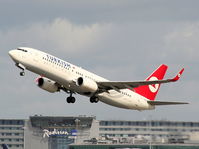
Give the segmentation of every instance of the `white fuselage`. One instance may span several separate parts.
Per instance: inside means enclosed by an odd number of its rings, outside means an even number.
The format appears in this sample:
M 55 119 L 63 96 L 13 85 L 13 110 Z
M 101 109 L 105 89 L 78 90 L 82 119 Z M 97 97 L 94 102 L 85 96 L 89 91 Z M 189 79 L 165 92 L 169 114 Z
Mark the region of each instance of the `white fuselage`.
M 37 50 L 30 48 L 23 48 L 28 50 L 28 52 L 21 51 L 17 50 L 13 50 L 9 52 L 13 60 L 17 63 L 19 63 L 23 65 L 26 69 L 31 71 L 35 73 L 50 79 L 64 86 L 68 90 L 82 94 L 81 88 L 80 88 L 73 82 L 77 82 L 77 78 L 82 77 L 88 79 L 90 79 L 96 82 L 101 81 L 108 81 L 108 80 L 92 73 L 85 70 L 79 67 L 69 63 L 56 57 L 38 50 Z M 147 110 L 154 109 L 154 106 L 151 105 L 147 103 L 148 99 L 136 93 L 129 89 L 123 89 L 119 92 L 115 90 L 110 90 L 107 92 L 100 93 L 96 96 L 100 99 L 99 100 L 107 104 L 118 107 L 122 108 L 140 110 Z

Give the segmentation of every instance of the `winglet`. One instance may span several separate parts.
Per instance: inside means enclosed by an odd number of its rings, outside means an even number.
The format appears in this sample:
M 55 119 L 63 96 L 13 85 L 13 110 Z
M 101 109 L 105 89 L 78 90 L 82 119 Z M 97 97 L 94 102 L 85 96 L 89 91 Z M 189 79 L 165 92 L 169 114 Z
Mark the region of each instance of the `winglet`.
M 184 67 L 183 70 L 182 68 L 180 72 L 179 70 L 179 72 L 172 80 L 173 82 L 178 81 L 182 74 L 184 70 Z

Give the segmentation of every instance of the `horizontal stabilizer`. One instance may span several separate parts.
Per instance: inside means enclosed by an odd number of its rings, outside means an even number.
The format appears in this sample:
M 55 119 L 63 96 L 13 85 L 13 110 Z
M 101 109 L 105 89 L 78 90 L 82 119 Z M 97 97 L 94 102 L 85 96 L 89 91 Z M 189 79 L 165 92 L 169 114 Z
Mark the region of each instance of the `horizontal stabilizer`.
M 147 101 L 149 104 L 154 105 L 171 105 L 184 104 L 188 104 L 190 103 L 184 102 L 174 102 L 160 101 Z

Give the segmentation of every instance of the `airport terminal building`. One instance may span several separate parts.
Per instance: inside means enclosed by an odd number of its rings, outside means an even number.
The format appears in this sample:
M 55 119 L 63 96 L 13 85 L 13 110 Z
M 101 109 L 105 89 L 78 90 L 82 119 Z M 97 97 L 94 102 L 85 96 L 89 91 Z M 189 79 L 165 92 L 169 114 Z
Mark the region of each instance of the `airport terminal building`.
M 95 126 L 94 117 L 78 116 L 80 117 L 62 117 L 40 116 L 32 116 L 28 119 L 20 120 L 8 119 L 0 119 L 0 144 L 6 144 L 12 149 L 33 149 L 37 148 L 48 149 L 67 149 L 69 144 L 79 144 L 83 142 L 85 138 L 96 137 L 97 134 L 93 133 L 96 128 L 92 128 Z
M 48 149 L 67 149 L 70 144 L 77 144 L 75 145 L 83 144 L 147 144 L 151 143 L 156 144 L 170 144 L 174 143 L 183 144 L 199 144 L 199 122 L 190 122 L 168 121 L 163 120 L 159 121 L 152 120 L 150 121 L 133 121 L 111 120 L 96 120 L 96 118 L 92 116 L 90 117 L 85 116 L 69 117 L 36 116 L 30 116 L 29 119 L 0 119 L 0 144 L 6 144 L 12 149 L 33 149 L 37 148 Z
M 16 119 L 11 120 L 5 119 L 0 119 L 0 144 L 8 144 L 9 146 L 10 147 L 20 149 L 24 149 L 24 131 L 25 121 L 20 119 L 16 120 Z

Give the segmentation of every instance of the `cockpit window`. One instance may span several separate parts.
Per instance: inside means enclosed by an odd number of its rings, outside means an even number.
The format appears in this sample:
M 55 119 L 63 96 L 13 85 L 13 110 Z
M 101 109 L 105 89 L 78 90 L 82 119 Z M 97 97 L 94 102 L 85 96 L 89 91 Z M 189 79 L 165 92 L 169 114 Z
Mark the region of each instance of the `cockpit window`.
M 28 52 L 29 51 L 19 48 L 16 49 L 24 52 Z

